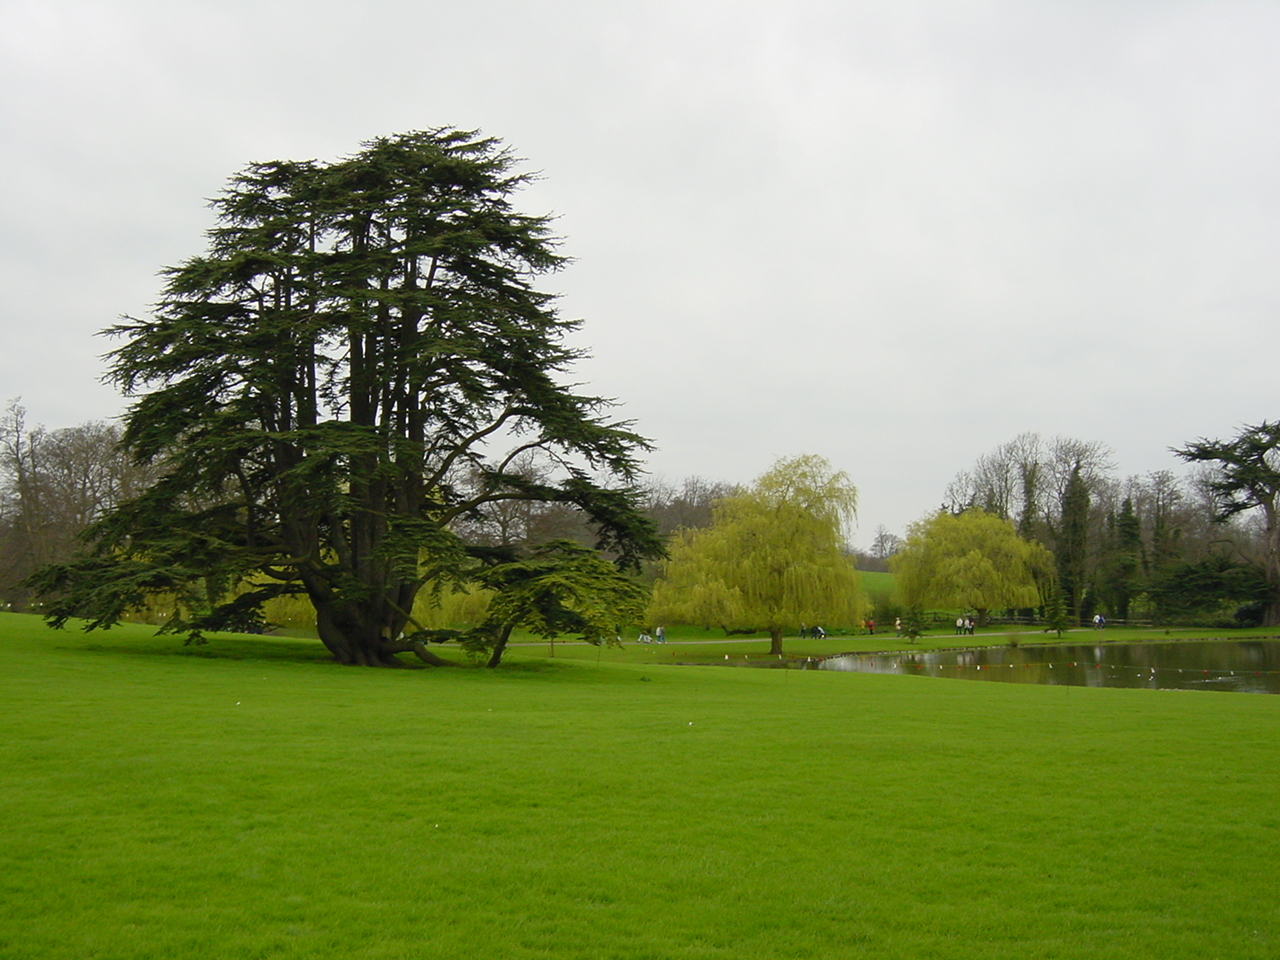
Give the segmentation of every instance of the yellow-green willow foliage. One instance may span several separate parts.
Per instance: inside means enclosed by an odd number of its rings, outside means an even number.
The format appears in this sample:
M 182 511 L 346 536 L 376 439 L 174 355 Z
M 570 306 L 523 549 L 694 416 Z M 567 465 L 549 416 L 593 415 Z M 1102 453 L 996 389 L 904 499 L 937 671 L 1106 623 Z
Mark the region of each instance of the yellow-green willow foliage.
M 770 631 L 772 653 L 781 653 L 782 632 L 807 624 L 851 624 L 860 621 L 867 609 L 856 569 L 844 550 L 845 527 L 855 514 L 857 493 L 844 472 L 834 472 L 827 460 L 813 455 L 780 460 L 744 493 L 720 499 L 713 509 L 713 524 L 705 529 L 680 531 L 671 542 L 661 578 L 654 585 L 650 620 Z
M 1052 583 L 1052 557 L 1041 544 L 1020 538 L 1012 523 L 975 507 L 956 515 L 943 512 L 910 525 L 904 547 L 888 561 L 895 578 L 895 588 L 902 603 L 909 607 L 974 609 L 982 621 L 990 609 L 1038 606 L 1041 602 L 1041 587 Z

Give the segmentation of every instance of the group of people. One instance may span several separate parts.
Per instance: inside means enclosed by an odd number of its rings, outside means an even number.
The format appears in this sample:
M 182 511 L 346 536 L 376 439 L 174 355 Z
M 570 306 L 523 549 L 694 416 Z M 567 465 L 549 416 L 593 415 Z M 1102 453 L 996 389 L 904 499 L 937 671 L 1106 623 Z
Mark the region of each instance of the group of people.
M 643 643 L 667 643 L 664 627 L 660 625 L 656 628 L 652 637 L 646 632 L 642 631 L 638 638 L 638 642 Z
M 956 635 L 970 635 L 974 634 L 975 624 L 972 618 L 963 616 L 957 618 L 955 625 L 955 631 Z

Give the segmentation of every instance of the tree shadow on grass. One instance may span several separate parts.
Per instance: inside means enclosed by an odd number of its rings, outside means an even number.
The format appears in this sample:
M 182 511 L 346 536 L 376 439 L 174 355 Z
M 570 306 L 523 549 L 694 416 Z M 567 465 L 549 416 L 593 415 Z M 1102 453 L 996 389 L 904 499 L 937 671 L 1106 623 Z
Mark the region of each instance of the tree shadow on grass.
M 180 658 L 219 661 L 294 663 L 330 667 L 340 667 L 317 638 L 289 636 L 211 633 L 206 644 L 186 644 L 181 635 L 157 634 L 154 626 L 125 623 L 108 630 L 83 631 L 75 620 L 63 631 L 52 630 L 33 617 L 0 614 L 0 633 L 6 626 L 17 640 L 30 640 L 42 645 L 53 639 L 53 648 L 65 652 L 150 658 Z M 396 674 L 405 672 L 514 679 L 533 678 L 571 682 L 636 681 L 632 671 L 600 669 L 585 660 L 510 656 L 495 670 L 485 668 L 482 661 L 470 660 L 461 649 L 447 644 L 432 648 L 462 670 L 432 668 L 403 657 L 407 670 L 373 671 Z
M 184 644 L 181 637 L 153 634 L 111 637 L 109 632 L 96 632 L 92 639 L 74 644 L 63 643 L 56 645 L 59 650 L 116 656 L 121 655 L 154 658 L 178 658 L 221 661 L 287 662 L 356 670 L 365 668 L 346 667 L 337 663 L 319 640 L 227 634 L 210 634 L 207 644 Z M 598 681 L 598 672 L 585 670 L 589 665 L 579 661 L 559 661 L 543 659 L 509 659 L 493 671 L 485 668 L 482 661 L 470 661 L 460 649 L 447 647 L 436 651 L 462 670 L 444 669 L 447 674 L 516 678 L 538 677 L 548 679 L 581 680 L 589 673 Z M 411 672 L 436 673 L 442 669 L 430 667 L 405 656 L 403 664 Z M 406 671 L 392 670 L 379 672 L 398 674 Z
M 184 645 L 181 639 L 166 637 L 149 637 L 144 639 L 97 640 L 72 645 L 63 643 L 57 648 L 70 651 L 154 657 L 168 657 L 215 660 L 241 660 L 287 661 L 309 663 L 332 663 L 332 656 L 319 642 L 294 641 L 276 642 L 247 638 L 213 639 L 206 645 Z

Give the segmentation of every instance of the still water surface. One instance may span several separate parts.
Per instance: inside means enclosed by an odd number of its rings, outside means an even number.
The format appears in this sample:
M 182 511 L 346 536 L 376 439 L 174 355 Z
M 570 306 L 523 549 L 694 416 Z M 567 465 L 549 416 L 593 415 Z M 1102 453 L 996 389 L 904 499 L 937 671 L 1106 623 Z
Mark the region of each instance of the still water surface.
M 1070 644 L 915 652 L 874 655 L 842 655 L 806 665 L 820 669 L 903 674 L 977 680 L 1081 686 L 1203 690 L 1280 694 L 1280 640 L 1243 641 L 1184 641 L 1129 644 Z

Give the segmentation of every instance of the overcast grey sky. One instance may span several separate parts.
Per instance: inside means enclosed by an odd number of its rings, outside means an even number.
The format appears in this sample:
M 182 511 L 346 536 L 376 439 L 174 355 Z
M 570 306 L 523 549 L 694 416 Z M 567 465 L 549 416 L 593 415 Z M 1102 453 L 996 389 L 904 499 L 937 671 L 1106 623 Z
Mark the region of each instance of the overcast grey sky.
M 0 0 L 0 400 L 21 396 L 31 421 L 58 427 L 118 414 L 123 401 L 99 382 L 106 342 L 93 335 L 125 313 L 142 314 L 158 292 L 157 270 L 202 250 L 212 215 L 203 202 L 249 161 L 341 157 L 374 136 L 449 124 L 499 136 L 545 177 L 518 202 L 529 213 L 555 212 L 573 267 L 550 281 L 595 357 L 578 371 L 595 392 L 616 397 L 658 449 L 649 462 L 655 475 L 748 482 L 782 455 L 818 452 L 849 473 L 863 493 L 857 542 L 866 547 L 880 523 L 897 532 L 939 503 L 949 480 L 981 454 L 1025 430 L 1105 442 L 1122 474 L 1180 468 L 1166 448 L 1277 416 L 1280 292 L 1280 3 L 1225 0 L 938 0 L 632 0 L 365 0 L 361 3 L 278 0 Z

